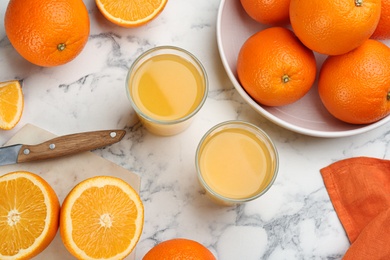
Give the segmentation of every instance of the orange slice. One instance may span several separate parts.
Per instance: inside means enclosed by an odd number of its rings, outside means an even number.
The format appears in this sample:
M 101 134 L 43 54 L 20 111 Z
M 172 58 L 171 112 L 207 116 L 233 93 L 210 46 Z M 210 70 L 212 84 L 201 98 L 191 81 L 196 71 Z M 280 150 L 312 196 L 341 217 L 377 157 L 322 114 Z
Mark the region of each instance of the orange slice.
M 36 174 L 29 172 L 18 171 L 6 174 L 0 177 L 0 259 L 29 259 L 35 256 L 44 250 L 54 238 L 58 229 L 59 203 L 57 196 L 54 191 L 46 181 Z
M 8 130 L 13 128 L 19 121 L 22 115 L 23 108 L 24 104 L 24 100 L 21 85 L 17 79 L 13 81 L 1 82 L 0 85 L 0 129 Z
M 143 25 L 149 22 L 158 16 L 162 12 L 165 7 L 168 0 L 95 0 L 97 6 L 102 14 L 110 21 L 118 25 L 125 27 L 135 27 Z
M 139 196 L 133 188 L 127 183 L 119 178 L 107 176 L 97 176 L 85 180 L 76 185 L 69 193 L 65 199 L 61 208 L 60 223 L 60 233 L 64 244 L 70 253 L 78 259 L 123 259 L 133 251 L 142 233 L 144 217 L 144 211 L 142 202 Z

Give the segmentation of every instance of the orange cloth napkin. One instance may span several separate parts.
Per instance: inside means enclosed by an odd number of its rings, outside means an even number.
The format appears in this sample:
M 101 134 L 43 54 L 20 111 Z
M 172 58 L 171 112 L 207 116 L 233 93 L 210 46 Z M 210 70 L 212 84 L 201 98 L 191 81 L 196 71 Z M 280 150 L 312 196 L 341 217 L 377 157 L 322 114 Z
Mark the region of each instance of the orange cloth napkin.
M 342 259 L 364 260 L 390 259 L 390 160 L 386 160 L 367 157 L 357 157 L 338 161 L 320 170 L 323 179 L 327 190 L 335 210 L 348 236 L 351 245 Z

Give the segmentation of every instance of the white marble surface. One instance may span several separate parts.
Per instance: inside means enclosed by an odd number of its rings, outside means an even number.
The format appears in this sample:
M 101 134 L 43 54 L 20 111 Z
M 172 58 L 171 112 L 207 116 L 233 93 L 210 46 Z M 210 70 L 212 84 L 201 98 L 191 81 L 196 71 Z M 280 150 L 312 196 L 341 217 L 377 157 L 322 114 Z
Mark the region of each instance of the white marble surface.
M 314 138 L 294 133 L 273 124 L 252 110 L 237 93 L 224 71 L 218 54 L 216 36 L 216 23 L 219 0 L 170 0 L 161 15 L 148 25 L 134 29 L 121 28 L 104 19 L 96 7 L 93 0 L 84 0 L 88 8 L 91 21 L 91 33 L 86 47 L 74 61 L 60 67 L 44 68 L 33 65 L 21 58 L 12 47 L 5 34 L 3 19 L 0 20 L 0 80 L 24 79 L 25 106 L 22 119 L 13 130 L 0 131 L 0 146 L 4 143 L 24 125 L 30 123 L 58 135 L 101 129 L 120 128 L 126 129 L 127 134 L 121 142 L 93 152 L 121 166 L 138 174 L 141 178 L 140 194 L 145 206 L 145 223 L 143 233 L 136 249 L 136 259 L 140 259 L 157 243 L 171 238 L 184 237 L 196 240 L 208 247 L 219 260 L 256 259 L 340 259 L 350 245 L 332 206 L 320 175 L 320 169 L 338 160 L 361 155 L 382 158 L 389 158 L 390 125 L 385 125 L 375 130 L 355 136 L 335 139 Z M 207 101 L 188 130 L 174 137 L 159 137 L 148 133 L 138 121 L 127 99 L 124 84 L 127 71 L 135 58 L 145 50 L 158 45 L 174 45 L 188 50 L 200 59 L 208 73 L 210 84 L 210 90 Z M 265 130 L 275 142 L 280 156 L 280 170 L 274 186 L 262 197 L 252 202 L 232 208 L 219 207 L 210 202 L 197 183 L 194 161 L 196 148 L 200 139 L 207 130 L 216 124 L 229 119 L 240 119 L 256 124 Z M 0 1 L 0 13 L 3 18 L 7 1 Z M 63 176 L 63 182 L 73 182 L 72 176 Z

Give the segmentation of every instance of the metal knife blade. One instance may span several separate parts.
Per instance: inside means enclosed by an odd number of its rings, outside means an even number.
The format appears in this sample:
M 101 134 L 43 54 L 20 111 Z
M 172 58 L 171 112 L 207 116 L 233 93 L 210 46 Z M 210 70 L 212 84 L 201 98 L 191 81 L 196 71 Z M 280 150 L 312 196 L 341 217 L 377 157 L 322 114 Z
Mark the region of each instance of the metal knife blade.
M 123 130 L 105 130 L 101 131 L 96 131 L 79 133 L 61 136 L 49 140 L 36 145 L 18 144 L 8 146 L 0 147 L 0 166 L 4 165 L 48 159 L 64 156 L 81 152 L 88 151 L 103 147 L 120 141 L 124 136 L 126 132 Z
M 0 148 L 0 165 L 5 165 L 12 164 L 16 163 L 16 159 L 14 159 L 18 157 L 18 154 L 22 146 L 21 144 L 18 144 L 14 145 L 3 147 Z

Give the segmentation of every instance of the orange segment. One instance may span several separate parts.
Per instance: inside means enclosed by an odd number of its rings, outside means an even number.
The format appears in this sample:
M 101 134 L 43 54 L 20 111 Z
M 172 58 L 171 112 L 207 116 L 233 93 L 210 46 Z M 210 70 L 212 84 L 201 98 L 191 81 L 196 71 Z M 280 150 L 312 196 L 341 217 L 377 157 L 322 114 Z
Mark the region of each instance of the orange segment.
M 9 81 L 0 83 L 0 129 L 8 130 L 13 128 L 19 121 L 22 115 L 23 108 L 24 104 L 24 100 L 21 86 L 19 81 L 15 80 L 13 81 Z
M 69 252 L 79 259 L 123 259 L 133 251 L 141 235 L 143 227 L 144 213 L 143 205 L 139 196 L 133 188 L 127 183 L 119 178 L 106 176 L 97 176 L 88 179 L 81 182 L 73 188 L 65 199 L 61 209 L 60 226 L 60 231 L 63 242 Z
M 97 6 L 106 19 L 118 25 L 125 27 L 135 27 L 143 25 L 152 20 L 160 14 L 165 7 L 168 0 L 105 0 L 95 0 Z
M 59 205 L 58 199 L 54 191 L 44 179 L 30 172 L 12 172 L 0 177 L 0 255 L 0 259 L 29 259 L 43 251 L 50 243 L 53 240 L 58 229 Z

